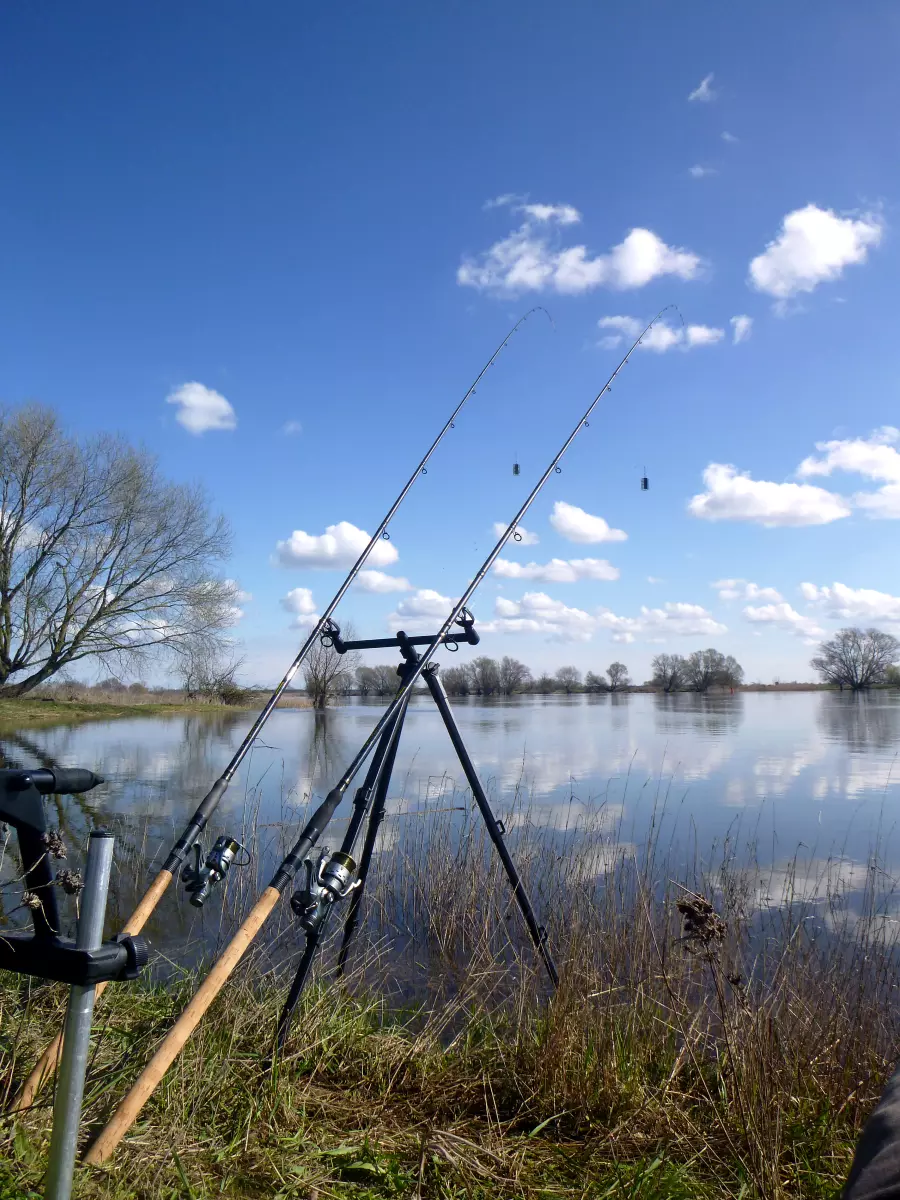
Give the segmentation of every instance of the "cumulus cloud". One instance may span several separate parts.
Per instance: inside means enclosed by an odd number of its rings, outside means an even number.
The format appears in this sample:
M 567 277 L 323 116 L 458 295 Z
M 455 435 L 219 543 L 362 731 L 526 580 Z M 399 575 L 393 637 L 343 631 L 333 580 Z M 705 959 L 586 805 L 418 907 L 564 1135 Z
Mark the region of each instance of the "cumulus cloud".
M 753 318 L 747 315 L 736 315 L 729 320 L 732 327 L 732 340 L 733 344 L 739 344 L 749 339 L 751 335 L 753 323 Z
M 606 542 L 617 542 L 627 540 L 627 534 L 622 530 L 611 528 L 604 518 L 590 514 L 579 507 L 557 500 L 550 517 L 550 523 L 559 534 L 569 541 L 581 544 L 592 544 Z
M 290 436 L 295 436 L 301 434 L 303 429 L 302 424 L 299 420 L 289 420 L 282 426 L 281 431 L 283 435 Z
M 829 586 L 818 587 L 811 583 L 801 583 L 801 593 L 808 602 L 818 605 L 826 615 L 838 620 L 864 625 L 877 622 L 900 623 L 900 597 L 869 588 L 853 588 L 837 582 Z
M 696 164 L 688 168 L 688 173 L 692 178 L 699 179 L 715 175 L 718 173 L 716 169 L 712 167 Z
M 692 279 L 701 271 L 700 257 L 686 249 L 670 246 L 649 229 L 634 228 L 609 253 L 592 256 L 584 244 L 560 248 L 546 227 L 572 224 L 581 215 L 570 205 L 522 205 L 526 218 L 522 225 L 476 258 L 465 258 L 457 271 L 457 281 L 460 285 L 497 293 L 511 293 L 553 291 L 562 294 L 579 294 L 601 287 L 624 290 L 641 287 L 662 276 L 673 275 L 682 279 Z
M 280 603 L 283 608 L 294 616 L 290 628 L 311 628 L 316 624 L 319 618 L 311 590 L 304 587 L 298 587 L 293 589 L 282 598 Z
M 833 210 L 824 210 L 813 204 L 786 214 L 777 237 L 750 264 L 750 285 L 782 302 L 799 294 L 812 292 L 819 284 L 840 278 L 846 266 L 865 262 L 870 248 L 877 246 L 883 234 L 883 223 L 877 215 L 867 214 L 859 218 L 838 216 Z
M 755 583 L 740 579 L 721 579 L 711 584 L 712 587 L 718 590 L 719 598 L 726 601 L 737 600 L 760 600 L 778 603 L 784 599 L 775 588 L 760 587 Z
M 797 612 L 789 603 L 782 601 L 759 606 L 748 606 L 743 609 L 743 615 L 748 621 L 758 624 L 769 624 L 807 638 L 821 638 L 825 632 L 816 621 Z
M 619 579 L 620 571 L 606 560 L 590 558 L 566 560 L 555 558 L 544 564 L 535 562 L 520 564 L 506 559 L 498 558 L 493 567 L 497 575 L 505 578 L 547 582 L 570 583 L 588 579 L 592 580 L 613 581 Z
M 854 503 L 871 518 L 900 519 L 900 452 L 894 447 L 900 438 L 900 430 L 892 426 L 884 426 L 871 433 L 869 437 L 826 441 L 817 443 L 816 447 L 822 457 L 811 456 L 803 460 L 798 469 L 800 477 L 829 476 L 835 470 L 859 474 L 870 479 L 884 481 L 884 486 L 874 492 L 859 492 L 854 497 Z
M 278 542 L 273 557 L 274 564 L 285 567 L 305 567 L 318 569 L 335 568 L 348 568 L 355 562 L 370 540 L 370 534 L 345 521 L 328 526 L 322 535 L 312 535 L 300 530 L 293 531 L 289 538 Z M 398 553 L 392 542 L 380 540 L 373 548 L 368 560 L 374 567 L 389 566 L 398 559 Z
M 821 525 L 849 516 L 851 509 L 845 498 L 814 485 L 755 480 L 747 473 L 740 473 L 733 465 L 712 463 L 702 473 L 707 491 L 692 497 L 687 508 L 693 516 L 708 520 L 750 521 L 767 527 Z
M 639 638 L 654 642 L 665 642 L 670 637 L 696 637 L 721 634 L 727 631 L 727 627 L 716 620 L 703 606 L 681 602 L 665 603 L 662 608 L 649 608 L 643 605 L 637 618 L 619 616 L 606 609 L 598 609 L 598 625 L 612 630 L 612 640 L 629 643 Z
M 661 353 L 675 347 L 680 347 L 685 350 L 698 346 L 715 344 L 724 338 L 724 330 L 696 324 L 678 328 L 663 320 L 656 323 L 641 340 L 641 348 Z M 645 327 L 647 322 L 631 316 L 615 315 L 598 319 L 598 327 L 603 330 L 612 330 L 599 340 L 602 348 L 611 349 L 618 347 L 624 342 L 633 342 Z
M 417 589 L 410 597 L 399 602 L 395 611 L 388 615 L 388 625 L 394 631 L 402 629 L 408 632 L 436 632 L 446 619 L 453 607 L 453 600 L 432 589 Z
M 553 641 L 589 641 L 597 631 L 607 630 L 615 642 L 630 643 L 639 638 L 653 642 L 664 642 L 671 636 L 707 636 L 726 632 L 726 626 L 717 622 L 703 606 L 681 603 L 667 603 L 661 608 L 642 607 L 638 617 L 621 616 L 602 606 L 591 612 L 569 606 L 541 592 L 528 592 L 518 602 L 500 596 L 495 603 L 495 619 L 481 627 L 483 632 L 545 634 Z
M 836 470 L 861 474 L 869 478 L 891 482 L 900 482 L 900 454 L 894 445 L 900 438 L 900 430 L 892 426 L 884 426 L 873 431 L 868 438 L 858 438 L 817 442 L 816 447 L 823 457 L 810 456 L 803 460 L 798 469 L 798 474 L 803 477 L 816 476 L 827 476 Z
M 511 539 L 507 546 L 510 548 L 516 545 L 527 546 L 538 544 L 540 539 L 536 533 L 526 530 L 524 526 L 519 525 L 516 530 L 520 535 L 520 540 Z M 503 522 L 495 522 L 493 525 L 493 533 L 498 539 L 505 531 L 508 525 Z
M 224 396 L 198 382 L 188 382 L 173 390 L 166 398 L 166 403 L 178 406 L 176 421 L 193 434 L 198 435 L 211 430 L 231 430 L 237 427 L 237 418 L 232 406 Z
M 589 641 L 597 627 L 596 618 L 586 611 L 566 605 L 541 592 L 528 592 L 518 602 L 499 596 L 495 603 L 496 618 L 482 627 L 483 632 L 514 633 L 544 633 L 552 640 L 563 641 Z
M 708 103 L 713 101 L 717 95 L 716 91 L 712 88 L 712 84 L 714 77 L 714 73 L 710 73 L 705 76 L 701 82 L 688 96 L 688 102 L 699 102 Z
M 378 570 L 367 569 L 360 571 L 353 585 L 360 591 L 377 594 L 384 594 L 396 592 L 406 592 L 412 590 L 412 586 L 407 578 L 393 576 Z

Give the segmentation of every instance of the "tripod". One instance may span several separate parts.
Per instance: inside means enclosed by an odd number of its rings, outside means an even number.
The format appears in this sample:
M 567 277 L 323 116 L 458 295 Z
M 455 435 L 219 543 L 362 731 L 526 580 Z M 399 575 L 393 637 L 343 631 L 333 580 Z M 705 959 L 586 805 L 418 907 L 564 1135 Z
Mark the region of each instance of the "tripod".
M 292 897 L 291 904 L 306 933 L 306 945 L 279 1020 L 276 1037 L 279 1052 L 285 1043 L 293 1012 L 304 987 L 337 899 L 350 898 L 337 965 L 337 976 L 344 974 L 351 944 L 359 922 L 361 900 L 379 830 L 385 815 L 387 794 L 408 705 L 408 697 L 384 729 L 372 757 L 363 785 L 356 790 L 351 817 L 340 850 L 330 856 L 323 850 L 317 860 L 306 858 L 307 886 Z M 538 923 L 529 896 L 505 842 L 505 826 L 495 816 L 459 730 L 435 663 L 428 663 L 421 674 L 444 723 L 492 843 L 496 849 L 531 938 L 554 987 L 558 984 L 558 973 L 548 948 L 546 930 Z M 339 628 L 332 623 L 323 635 L 323 642 L 341 654 L 353 650 L 398 647 L 403 661 L 397 669 L 401 688 L 420 662 L 416 645 L 432 646 L 439 640 L 454 650 L 462 640 L 473 646 L 479 642 L 472 615 L 464 608 L 458 620 L 463 632 L 452 631 L 443 636 L 408 637 L 402 630 L 393 638 L 342 642 Z M 355 879 L 354 846 L 368 817 L 363 849 Z

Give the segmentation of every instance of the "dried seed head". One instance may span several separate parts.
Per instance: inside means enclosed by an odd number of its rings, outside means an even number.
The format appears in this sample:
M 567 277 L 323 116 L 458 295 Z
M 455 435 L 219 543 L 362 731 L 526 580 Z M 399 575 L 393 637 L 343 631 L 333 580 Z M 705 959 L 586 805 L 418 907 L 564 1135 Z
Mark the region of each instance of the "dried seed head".
M 67 895 L 76 895 L 82 891 L 84 886 L 83 878 L 80 872 L 75 870 L 62 870 L 57 873 L 56 878 L 56 882 L 64 891 Z
M 42 842 L 47 848 L 51 856 L 56 859 L 65 859 L 67 855 L 65 844 L 62 837 L 61 831 L 57 829 L 53 829 L 48 831 L 42 835 Z
M 727 929 L 724 921 L 717 915 L 711 902 L 702 896 L 690 892 L 687 898 L 677 901 L 677 909 L 682 914 L 684 931 L 682 939 L 690 949 L 696 951 L 707 950 L 723 942 Z
M 26 907 L 32 910 L 38 910 L 42 908 L 42 902 L 40 897 L 34 892 L 25 890 L 22 896 L 22 904 Z

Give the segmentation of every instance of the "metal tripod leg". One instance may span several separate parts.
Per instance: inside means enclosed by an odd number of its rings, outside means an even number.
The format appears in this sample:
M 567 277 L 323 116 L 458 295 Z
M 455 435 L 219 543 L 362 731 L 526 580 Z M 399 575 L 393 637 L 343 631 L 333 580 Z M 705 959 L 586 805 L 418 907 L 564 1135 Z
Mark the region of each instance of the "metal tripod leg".
M 372 807 L 370 811 L 363 850 L 357 874 L 360 885 L 351 896 L 339 954 L 336 973 L 338 977 L 343 977 L 351 943 L 355 934 L 359 919 L 359 912 L 369 868 L 379 830 L 384 817 L 387 794 L 399 743 L 399 729 L 398 734 L 390 746 L 383 771 L 380 777 Z M 405 705 L 400 717 L 401 724 L 406 711 Z
M 559 980 L 558 973 L 548 948 L 546 930 L 538 923 L 527 892 L 504 840 L 505 829 L 495 817 L 457 725 L 445 691 L 434 666 L 429 664 L 422 674 L 441 715 L 489 834 L 500 858 L 532 940 L 543 961 L 553 985 L 557 987 Z
M 385 728 L 371 761 L 363 784 L 356 792 L 351 820 L 341 846 L 341 852 L 351 854 L 368 809 L 373 786 L 375 790 L 374 808 L 383 806 L 395 759 L 401 730 L 407 707 L 406 703 L 401 706 L 393 721 Z M 307 931 L 305 948 L 280 1016 L 276 1033 L 276 1045 L 279 1052 L 283 1048 L 290 1026 L 292 1015 L 307 981 L 316 954 L 328 925 L 334 905 L 329 903 L 317 928 Z M 355 904 L 361 888 L 357 888 L 351 896 Z

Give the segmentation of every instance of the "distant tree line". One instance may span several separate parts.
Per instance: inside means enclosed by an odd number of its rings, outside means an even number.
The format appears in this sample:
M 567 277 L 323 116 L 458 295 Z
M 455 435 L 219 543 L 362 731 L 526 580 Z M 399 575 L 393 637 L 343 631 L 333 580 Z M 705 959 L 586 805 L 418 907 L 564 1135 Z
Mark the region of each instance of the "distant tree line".
M 890 684 L 900 687 L 900 670 L 897 665 L 900 654 L 900 641 L 892 635 L 874 628 L 864 630 L 857 627 L 849 627 L 841 630 L 831 639 L 822 642 L 810 663 L 823 682 L 856 691 L 865 689 L 875 684 Z
M 734 688 L 743 682 L 744 670 L 732 655 L 727 656 L 710 647 L 685 656 L 674 654 L 659 654 L 652 661 L 652 685 L 667 693 L 685 690 L 704 693 L 714 686 Z

